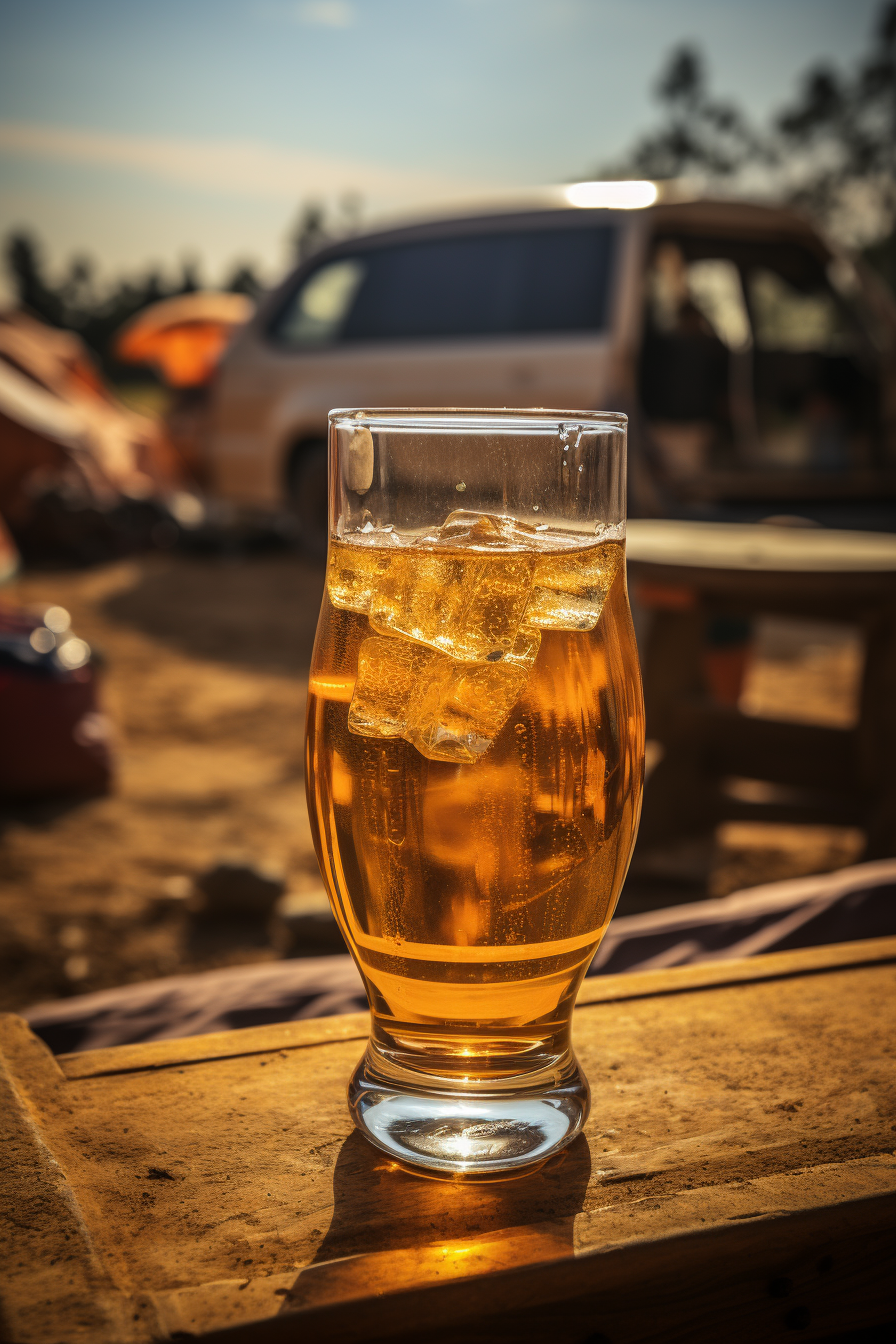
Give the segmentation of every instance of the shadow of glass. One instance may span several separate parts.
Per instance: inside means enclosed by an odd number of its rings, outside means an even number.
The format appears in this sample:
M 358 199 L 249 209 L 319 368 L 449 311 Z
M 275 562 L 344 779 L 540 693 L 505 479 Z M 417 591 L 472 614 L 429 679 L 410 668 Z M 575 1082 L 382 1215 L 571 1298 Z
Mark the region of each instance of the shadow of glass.
M 189 655 L 270 672 L 305 674 L 309 665 L 323 588 L 324 568 L 321 563 L 291 554 L 224 560 L 174 556 L 142 563 L 136 584 L 114 593 L 103 605 L 107 617 L 176 647 Z
M 532 1175 L 499 1182 L 458 1182 L 419 1178 L 403 1170 L 354 1131 L 343 1144 L 334 1171 L 334 1206 L 331 1224 L 311 1264 L 302 1271 L 283 1299 L 283 1312 L 482 1274 L 568 1256 L 573 1252 L 575 1215 L 582 1210 L 591 1170 L 589 1146 L 581 1135 L 562 1153 Z

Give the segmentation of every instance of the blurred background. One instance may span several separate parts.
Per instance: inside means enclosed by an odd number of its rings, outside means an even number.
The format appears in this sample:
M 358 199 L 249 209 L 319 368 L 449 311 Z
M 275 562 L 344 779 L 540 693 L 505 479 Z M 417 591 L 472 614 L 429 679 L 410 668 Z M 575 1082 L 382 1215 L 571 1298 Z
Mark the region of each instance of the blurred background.
M 323 578 L 325 409 L 332 404 L 564 404 L 625 409 L 632 415 L 632 514 L 638 517 L 896 533 L 896 5 L 855 0 L 430 0 L 159 0 L 152 6 L 94 0 L 2 0 L 0 25 L 0 1009 L 183 972 L 342 950 L 327 910 L 306 820 L 301 756 L 306 679 Z M 639 851 L 619 910 L 628 914 L 894 854 L 879 823 L 872 850 L 862 809 L 812 807 L 759 780 L 725 778 L 742 817 L 707 804 L 670 838 L 658 824 Z M 859 721 L 867 631 L 810 603 L 803 614 L 708 615 L 697 634 L 699 694 L 725 715 L 850 732 Z M 554 266 L 568 305 L 450 311 L 436 280 L 474 263 L 465 245 L 528 238 L 514 265 Z M 541 262 L 537 239 L 558 228 L 584 235 L 594 220 L 594 310 L 582 315 L 569 248 Z M 688 596 L 657 584 L 632 586 L 639 639 Z M 408 245 L 431 267 L 425 317 L 400 301 Z M 388 297 L 371 317 L 365 296 L 379 283 Z M 656 729 L 647 764 L 664 757 Z

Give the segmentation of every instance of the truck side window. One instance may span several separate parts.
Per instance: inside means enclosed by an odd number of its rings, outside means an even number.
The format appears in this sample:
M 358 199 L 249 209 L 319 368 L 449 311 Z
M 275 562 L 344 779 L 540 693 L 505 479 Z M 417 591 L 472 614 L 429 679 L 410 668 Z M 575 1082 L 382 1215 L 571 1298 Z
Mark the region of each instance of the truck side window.
M 878 390 L 864 366 L 861 333 L 855 318 L 831 287 L 822 264 L 807 253 L 792 247 L 746 268 L 746 287 L 755 336 L 755 395 L 758 436 L 756 462 L 781 469 L 837 472 L 869 464 L 872 460 Z
M 371 249 L 361 257 L 328 263 L 308 279 L 274 325 L 274 335 L 292 346 L 463 338 L 555 333 L 597 332 L 607 328 L 615 233 L 613 225 L 555 227 L 428 239 Z
M 284 343 L 294 347 L 314 348 L 328 345 L 338 338 L 340 331 L 366 273 L 366 265 L 361 258 L 342 258 L 321 266 L 306 279 L 291 301 L 281 313 L 275 327 L 275 333 Z
M 757 348 L 767 350 L 812 351 L 834 354 L 848 352 L 850 345 L 850 335 L 845 325 L 842 312 L 832 292 L 820 289 L 802 292 L 775 271 L 760 267 L 750 273 L 748 284 Z
M 747 238 L 680 237 L 657 240 L 647 274 L 646 318 L 640 365 L 640 399 L 648 420 L 652 452 L 663 475 L 688 490 L 708 471 L 750 473 L 775 495 L 775 478 L 845 473 L 873 465 L 879 452 L 879 377 L 867 336 L 849 302 L 832 286 L 826 258 L 797 242 Z
M 641 403 L 651 424 L 651 440 L 663 472 L 674 479 L 688 479 L 700 474 L 730 438 L 731 353 L 749 348 L 751 332 L 738 269 L 729 259 L 717 257 L 701 258 L 688 263 L 678 243 L 666 239 L 657 245 L 647 275 L 647 317 L 639 373 Z

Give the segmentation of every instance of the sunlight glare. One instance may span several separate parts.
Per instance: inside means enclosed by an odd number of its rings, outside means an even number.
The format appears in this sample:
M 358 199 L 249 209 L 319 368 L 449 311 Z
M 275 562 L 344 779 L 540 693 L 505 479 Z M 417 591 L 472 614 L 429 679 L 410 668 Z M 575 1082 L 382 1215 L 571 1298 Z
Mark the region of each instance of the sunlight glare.
M 658 188 L 652 181 L 587 181 L 572 184 L 564 189 L 564 197 L 570 205 L 580 208 L 636 209 L 646 208 L 654 204 L 658 197 Z

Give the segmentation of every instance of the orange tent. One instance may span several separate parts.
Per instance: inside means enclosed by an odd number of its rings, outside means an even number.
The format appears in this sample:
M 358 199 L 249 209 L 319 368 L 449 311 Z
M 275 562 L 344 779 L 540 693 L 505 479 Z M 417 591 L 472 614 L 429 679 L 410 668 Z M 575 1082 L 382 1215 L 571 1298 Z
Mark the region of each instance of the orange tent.
M 251 317 L 255 306 L 246 295 L 209 291 L 200 291 L 153 303 L 125 325 L 118 335 L 115 348 L 117 356 L 124 361 L 153 365 L 169 386 L 180 388 L 200 386 L 209 378 L 235 329 Z

